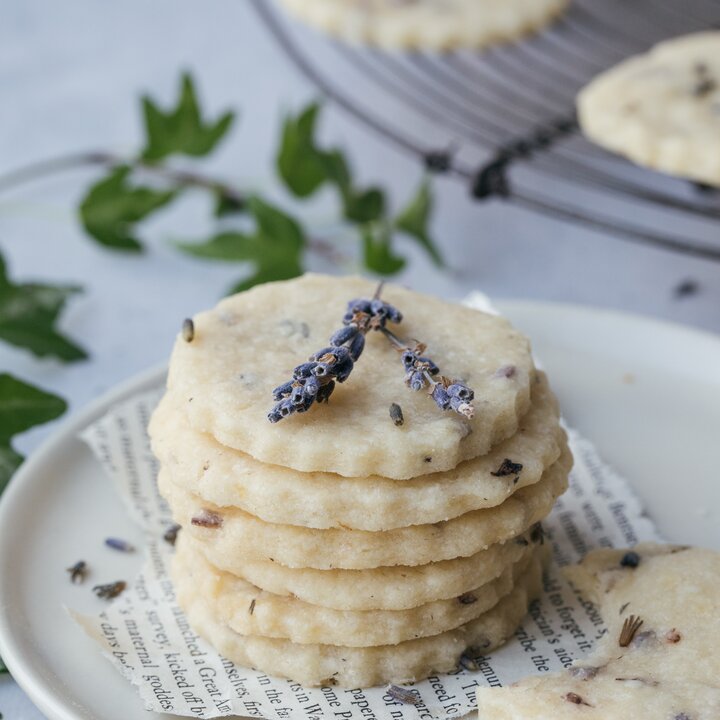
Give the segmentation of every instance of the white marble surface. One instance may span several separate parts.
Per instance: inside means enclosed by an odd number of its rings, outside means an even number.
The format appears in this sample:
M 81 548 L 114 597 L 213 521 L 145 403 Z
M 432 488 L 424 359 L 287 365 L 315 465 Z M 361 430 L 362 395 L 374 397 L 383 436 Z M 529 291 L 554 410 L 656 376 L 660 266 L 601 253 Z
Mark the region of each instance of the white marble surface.
M 27 0 L 0 4 L 0 171 L 74 150 L 98 149 L 131 150 L 139 145 L 137 95 L 146 90 L 168 102 L 174 95 L 179 71 L 185 67 L 194 71 L 207 105 L 216 113 L 227 106 L 243 108 L 239 126 L 208 167 L 214 172 L 283 198 L 273 176 L 271 161 L 281 110 L 308 101 L 315 92 L 276 49 L 243 0 L 162 0 L 125 2 Z M 165 359 L 181 318 L 213 303 L 243 268 L 204 263 L 182 257 L 169 246 L 168 238 L 201 238 L 208 230 L 208 209 L 201 198 L 190 196 L 179 206 L 148 224 L 145 234 L 150 252 L 141 257 L 126 257 L 103 251 L 82 235 L 73 210 L 93 171 L 77 171 L 0 194 L 0 245 L 14 277 L 76 282 L 86 288 L 62 319 L 64 329 L 90 350 L 90 361 L 65 367 L 0 345 L 0 367 L 63 394 L 76 409 L 121 380 Z M 720 265 L 632 245 L 499 204 L 478 207 L 451 180 L 439 179 L 435 183 L 438 201 L 434 231 L 454 271 L 442 275 L 416 254 L 402 280 L 419 288 L 457 298 L 476 286 L 495 296 L 540 298 L 626 309 L 720 331 Z M 380 180 L 391 188 L 397 202 L 407 195 L 419 175 L 415 162 L 385 144 L 333 108 L 327 108 L 323 136 L 350 149 L 360 176 L 368 182 Z M 0 679 L 0 711 L 7 720 L 34 720 L 42 716 L 8 677 Z M 322 233 L 331 232 L 335 215 L 331 196 L 298 210 L 307 223 Z M 681 300 L 673 298 L 673 288 L 688 277 L 699 283 L 699 293 Z M 48 426 L 25 435 L 17 445 L 27 453 L 52 429 Z M 321 262 L 312 261 L 312 268 L 327 269 Z

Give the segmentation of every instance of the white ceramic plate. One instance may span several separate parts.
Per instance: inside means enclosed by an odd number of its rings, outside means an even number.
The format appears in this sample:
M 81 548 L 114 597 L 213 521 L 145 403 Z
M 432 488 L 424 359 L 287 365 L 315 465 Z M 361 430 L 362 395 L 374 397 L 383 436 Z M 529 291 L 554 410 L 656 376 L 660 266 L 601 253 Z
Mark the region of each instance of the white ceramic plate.
M 603 456 L 629 480 L 668 540 L 720 548 L 720 338 L 685 328 L 620 314 L 561 305 L 506 302 L 498 305 L 530 337 L 550 376 L 568 421 L 597 444 Z M 137 377 L 65 423 L 55 436 L 23 466 L 0 501 L 0 652 L 14 676 L 36 704 L 51 720 L 120 720 L 169 717 L 146 713 L 137 695 L 62 610 L 64 604 L 88 613 L 99 611 L 104 604 L 89 591 L 93 584 L 131 578 L 141 562 L 140 554 L 124 555 L 105 548 L 102 540 L 111 534 L 141 544 L 140 534 L 130 522 L 110 483 L 76 434 L 121 398 L 161 383 L 162 369 Z M 70 585 L 65 567 L 82 558 L 95 570 L 83 586 Z

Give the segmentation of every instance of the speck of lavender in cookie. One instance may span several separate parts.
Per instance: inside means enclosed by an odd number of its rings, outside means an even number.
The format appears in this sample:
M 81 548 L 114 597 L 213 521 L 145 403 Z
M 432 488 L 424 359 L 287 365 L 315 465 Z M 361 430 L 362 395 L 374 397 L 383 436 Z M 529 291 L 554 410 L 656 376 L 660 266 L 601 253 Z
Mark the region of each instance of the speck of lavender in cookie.
M 257 599 L 253 598 L 249 606 L 248 611 L 250 615 L 253 615 L 254 613 L 255 608 L 256 604 L 256 600 Z
M 565 700 L 571 703 L 579 705 L 590 705 L 584 701 L 582 697 L 576 693 L 572 692 L 568 692 L 564 697 Z
M 677 629 L 673 628 L 667 632 L 664 637 L 667 642 L 671 644 L 675 644 L 681 641 L 682 635 Z
M 593 666 L 577 666 L 569 668 L 568 672 L 572 677 L 581 681 L 585 681 L 593 679 L 599 672 L 600 668 Z
M 532 528 L 530 534 L 530 539 L 533 543 L 537 544 L 544 545 L 545 539 L 545 531 L 544 527 L 541 522 L 537 522 Z
M 637 568 L 641 561 L 640 555 L 636 552 L 630 551 L 623 555 L 620 561 L 620 565 L 625 568 Z
M 365 346 L 365 335 L 372 330 L 384 330 L 388 322 L 397 323 L 402 322 L 402 315 L 396 308 L 379 299 L 382 283 L 372 299 L 357 299 L 349 301 L 343 321 L 343 326 L 330 337 L 329 346 L 313 354 L 308 361 L 295 367 L 292 379 L 275 388 L 273 395 L 276 404 L 268 414 L 268 421 L 275 423 L 293 414 L 306 412 L 316 403 L 328 402 L 337 383 L 343 383 L 348 379 Z
M 504 477 L 512 475 L 519 475 L 523 468 L 523 464 L 515 462 L 508 458 L 505 458 L 498 469 L 490 474 L 496 477 Z
M 217 513 L 204 509 L 201 513 L 191 518 L 191 524 L 196 526 L 213 529 L 216 529 L 222 526 L 223 522 L 223 518 Z
M 638 616 L 630 615 L 625 620 L 622 627 L 618 642 L 620 647 L 625 647 L 629 646 L 639 629 L 643 624 L 644 621 Z
M 504 378 L 509 379 L 515 376 L 517 370 L 516 366 L 512 365 L 507 365 L 500 368 L 495 372 L 494 376 L 498 378 Z
M 387 689 L 387 693 L 391 698 L 404 704 L 417 705 L 420 701 L 419 697 L 409 689 L 395 685 L 390 685 Z
M 466 592 L 459 596 L 458 600 L 461 604 L 466 605 L 473 604 L 477 601 L 477 597 L 474 593 L 470 592 Z
M 691 717 L 686 714 L 682 712 L 676 715 L 675 715 L 673 720 L 692 720 Z

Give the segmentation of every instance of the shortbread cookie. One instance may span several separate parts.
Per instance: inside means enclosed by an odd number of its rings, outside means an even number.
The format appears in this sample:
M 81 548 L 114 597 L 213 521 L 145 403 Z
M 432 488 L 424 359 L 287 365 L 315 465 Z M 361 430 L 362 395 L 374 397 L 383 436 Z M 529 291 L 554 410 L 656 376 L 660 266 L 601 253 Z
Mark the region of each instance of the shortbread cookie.
M 333 472 L 350 477 L 364 477 L 374 474 L 399 480 L 451 469 L 461 461 L 487 453 L 492 446 L 514 434 L 530 404 L 530 390 L 536 376 L 527 340 L 504 319 L 393 286 L 386 286 L 381 297 L 405 313 L 397 334 L 427 343 L 427 352 L 445 375 L 462 380 L 474 389 L 476 413 L 471 420 L 456 412 L 440 410 L 425 391 L 414 392 L 406 387 L 400 355 L 380 332 L 370 331 L 364 350 L 348 381 L 338 386 L 327 404 L 315 404 L 307 413 L 295 414 L 273 425 L 267 420 L 273 389 L 292 377 L 293 368 L 327 345 L 330 335 L 341 327 L 348 301 L 373 295 L 377 284 L 360 278 L 309 275 L 290 281 L 265 284 L 223 300 L 215 309 L 196 316 L 192 343 L 178 337 L 172 354 L 168 382 L 169 391 L 182 405 L 194 430 L 212 434 L 221 444 L 238 449 L 261 461 L 305 471 Z M 405 423 L 395 427 L 388 410 L 393 401 L 402 407 Z
M 290 678 L 307 686 L 336 684 L 345 687 L 368 687 L 389 682 L 405 682 L 423 678 L 435 672 L 448 672 L 456 669 L 462 655 L 471 647 L 476 651 L 489 652 L 512 635 L 526 613 L 529 602 L 540 594 L 542 566 L 537 560 L 511 592 L 487 613 L 461 627 L 435 636 L 406 641 L 396 645 L 387 645 L 368 648 L 350 648 L 327 645 L 295 644 L 285 640 L 240 635 L 218 621 L 213 603 L 206 600 L 202 587 L 188 583 L 178 588 L 178 602 L 185 611 L 193 629 L 212 644 L 219 653 L 240 665 L 257 669 L 271 675 Z
M 463 47 L 478 48 L 497 43 L 511 41 L 544 26 L 566 7 L 569 0 L 281 0 L 287 8 L 307 23 L 350 42 L 366 43 L 390 49 L 401 48 L 413 49 L 446 50 Z
M 720 31 L 709 31 L 681 37 L 661 43 L 648 53 L 624 61 L 591 82 L 578 96 L 579 119 L 583 130 L 589 138 L 608 149 L 626 156 L 637 163 L 663 172 L 720 187 Z
M 374 476 L 367 478 L 350 478 L 324 473 L 306 473 L 262 463 L 243 453 L 221 446 L 209 435 L 195 432 L 189 426 L 182 409 L 167 394 L 154 414 L 150 426 L 153 451 L 174 483 L 219 507 L 237 507 L 268 522 L 323 529 L 340 528 L 380 531 L 413 525 L 440 522 L 477 509 L 499 505 L 517 490 L 536 483 L 546 469 L 556 462 L 566 441 L 559 425 L 557 404 L 544 375 L 539 373 L 540 382 L 533 388 L 533 402 L 517 433 L 484 456 L 465 461 L 452 470 L 405 481 L 396 481 Z M 509 458 L 517 469 L 511 472 L 504 463 Z
M 583 595 L 596 601 L 608 627 L 608 632 L 593 655 L 563 673 L 527 679 L 507 688 L 497 689 L 479 688 L 477 695 L 480 717 L 496 720 L 557 720 L 585 718 L 589 720 L 655 720 L 709 720 L 720 716 L 720 593 L 720 553 L 700 549 L 646 544 L 632 550 L 603 550 L 590 553 L 580 565 L 569 569 L 568 575 Z
M 287 525 L 269 524 L 240 510 L 212 506 L 171 483 L 166 474 L 161 471 L 159 481 L 160 490 L 169 503 L 176 521 L 189 533 L 211 546 L 208 556 L 217 567 L 226 567 L 229 557 L 266 558 L 290 567 L 327 569 L 336 568 L 357 569 L 396 565 L 420 565 L 436 561 L 471 555 L 493 544 L 515 537 L 549 513 L 556 499 L 567 487 L 567 478 L 572 460 L 568 450 L 561 457 L 537 484 L 520 490 L 498 507 L 478 510 L 441 523 L 414 526 L 382 532 L 337 529 L 319 530 Z
M 491 581 L 498 577 L 506 567 L 519 561 L 524 555 L 528 547 L 543 542 L 543 533 L 539 523 L 521 535 L 506 542 L 496 544 L 471 556 L 410 567 L 401 565 L 358 570 L 335 569 L 289 568 L 270 560 L 249 560 L 226 554 L 219 558 L 213 551 L 213 546 L 185 533 L 185 542 L 190 544 L 218 567 L 276 595 L 293 596 L 307 603 L 344 611 L 387 610 L 404 610 L 435 601 L 459 597 L 477 585 L 477 577 Z
M 407 610 L 340 611 L 306 603 L 296 598 L 269 593 L 229 573 L 217 570 L 181 536 L 173 563 L 173 578 L 176 589 L 190 584 L 202 587 L 204 600 L 212 606 L 215 618 L 239 634 L 286 639 L 298 644 L 321 644 L 352 647 L 365 647 L 396 644 L 408 640 L 439 634 L 467 623 L 488 611 L 513 589 L 516 581 L 524 575 L 534 557 L 544 550 L 543 546 L 528 547 L 524 556 L 518 563 L 509 566 L 496 578 L 488 582 L 481 578 L 475 580 L 476 587 L 459 597 L 429 603 Z

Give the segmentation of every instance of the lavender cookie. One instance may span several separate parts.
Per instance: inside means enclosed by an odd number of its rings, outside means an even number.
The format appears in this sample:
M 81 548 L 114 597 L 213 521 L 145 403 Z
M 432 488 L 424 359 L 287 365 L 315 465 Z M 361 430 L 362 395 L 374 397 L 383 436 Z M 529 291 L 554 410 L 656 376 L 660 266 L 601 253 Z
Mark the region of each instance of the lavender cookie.
M 511 41 L 544 26 L 565 9 L 569 0 L 281 0 L 286 7 L 304 21 L 324 31 L 348 41 L 375 45 L 390 49 L 401 48 L 447 50 L 463 47 L 477 48 L 501 42 Z
M 720 622 L 720 553 L 702 549 L 644 544 L 631 550 L 603 550 L 590 553 L 581 564 L 568 570 L 569 578 L 583 594 L 597 603 L 609 630 L 592 656 L 570 668 L 568 672 L 527 679 L 502 689 L 480 688 L 477 693 L 479 717 L 497 720 L 651 720 L 711 720 L 720 717 Z
M 626 60 L 598 77 L 582 90 L 577 101 L 579 120 L 584 133 L 596 143 L 614 152 L 624 155 L 637 164 L 713 186 L 720 186 L 720 31 L 709 31 L 681 37 L 661 43 L 649 52 Z

